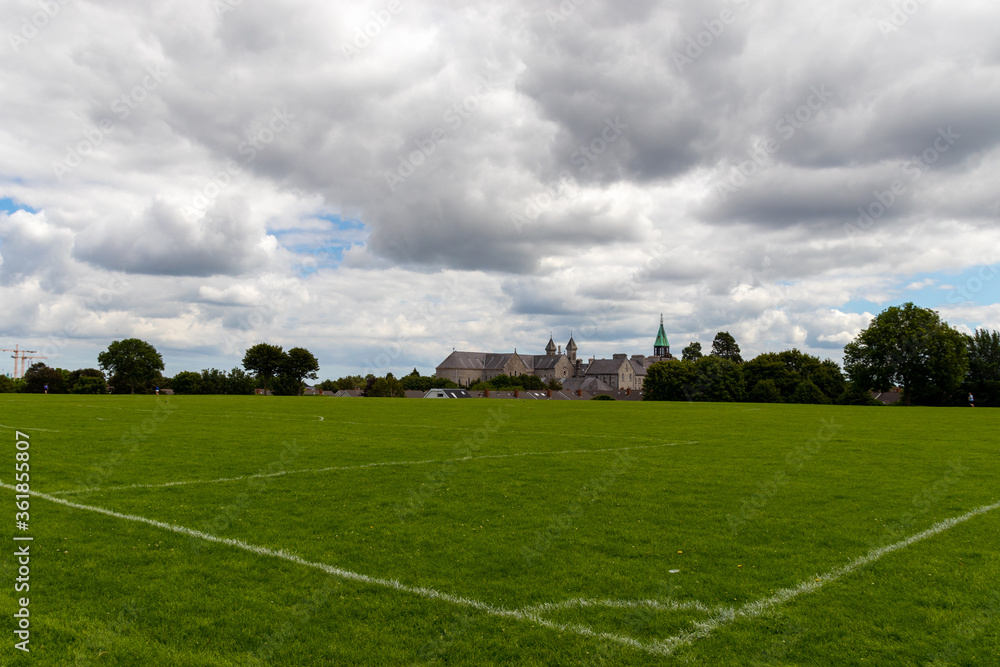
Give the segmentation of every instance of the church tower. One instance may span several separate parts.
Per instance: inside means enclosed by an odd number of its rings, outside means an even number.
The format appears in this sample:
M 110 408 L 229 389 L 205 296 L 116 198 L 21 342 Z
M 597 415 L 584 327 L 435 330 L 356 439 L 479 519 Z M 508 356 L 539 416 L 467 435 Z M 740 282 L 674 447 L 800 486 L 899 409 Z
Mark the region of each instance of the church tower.
M 654 346 L 654 357 L 670 357 L 670 351 L 669 342 L 664 330 L 663 319 L 663 315 L 661 314 L 659 331 Z
M 571 337 L 568 342 L 566 346 L 566 352 L 568 357 L 571 362 L 575 363 L 578 347 L 573 338 L 572 334 L 571 332 Z
M 557 352 L 557 348 L 551 335 L 550 334 L 550 339 L 545 349 L 546 353 L 546 356 L 556 356 Z

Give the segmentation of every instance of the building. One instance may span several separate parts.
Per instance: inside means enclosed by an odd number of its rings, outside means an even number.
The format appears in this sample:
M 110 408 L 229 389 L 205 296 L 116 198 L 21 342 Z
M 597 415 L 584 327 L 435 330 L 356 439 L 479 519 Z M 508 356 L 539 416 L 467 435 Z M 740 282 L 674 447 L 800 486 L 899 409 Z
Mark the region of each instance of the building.
M 555 379 L 561 381 L 577 378 L 601 383 L 613 390 L 641 390 L 648 368 L 654 363 L 675 359 L 671 354 L 661 315 L 659 331 L 654 343 L 652 356 L 639 355 L 615 354 L 612 359 L 591 359 L 585 362 L 577 358 L 578 346 L 571 335 L 564 352 L 561 346 L 557 346 L 551 336 L 546 346 L 544 355 L 528 355 L 519 353 L 515 350 L 511 353 L 498 353 L 454 351 L 435 369 L 435 376 L 466 386 L 482 381 L 488 381 L 500 375 L 515 377 L 522 375 L 534 375 L 545 381 Z

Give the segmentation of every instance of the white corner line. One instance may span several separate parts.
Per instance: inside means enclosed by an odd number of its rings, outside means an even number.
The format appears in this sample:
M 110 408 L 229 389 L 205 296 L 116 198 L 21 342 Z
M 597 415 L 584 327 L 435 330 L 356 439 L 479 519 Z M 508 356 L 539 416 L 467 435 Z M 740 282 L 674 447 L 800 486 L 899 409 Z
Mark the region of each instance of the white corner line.
M 708 636 L 714 631 L 741 619 L 753 619 L 762 616 L 773 608 L 784 604 L 803 594 L 812 593 L 867 565 L 879 560 L 884 556 L 903 549 L 941 533 L 980 515 L 1000 509 L 1000 502 L 979 507 L 960 516 L 946 519 L 921 532 L 893 544 L 875 549 L 849 563 L 807 580 L 792 588 L 780 589 L 772 595 L 743 605 L 737 608 L 726 607 L 717 609 L 713 617 L 706 621 L 693 623 L 695 629 L 654 643 L 655 652 L 664 655 L 672 654 L 677 648 Z
M 531 623 L 558 632 L 566 632 L 613 642 L 638 650 L 656 653 L 652 647 L 630 637 L 604 632 L 598 632 L 587 626 L 552 622 L 530 612 L 499 607 L 480 601 L 441 592 L 434 589 L 404 584 L 397 580 L 373 577 L 326 564 L 306 560 L 296 555 L 283 550 L 254 545 L 235 539 L 223 538 L 196 530 L 143 517 L 121 513 L 100 507 L 83 505 L 43 493 L 31 492 L 31 496 L 79 510 L 95 512 L 111 517 L 143 524 L 211 542 L 244 550 L 256 555 L 276 558 L 307 567 L 316 569 L 346 580 L 388 588 L 432 600 L 438 600 L 477 610 L 492 616 Z M 11 485 L 0 483 L 0 488 L 15 490 Z

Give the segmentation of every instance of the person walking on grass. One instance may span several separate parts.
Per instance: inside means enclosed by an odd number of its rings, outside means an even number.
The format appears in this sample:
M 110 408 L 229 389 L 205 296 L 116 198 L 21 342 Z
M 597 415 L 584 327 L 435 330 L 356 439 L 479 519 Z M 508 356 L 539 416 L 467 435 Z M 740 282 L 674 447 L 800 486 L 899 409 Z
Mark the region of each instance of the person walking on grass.
M 974 407 L 974 401 L 973 394 L 970 392 L 968 396 L 968 400 L 969 404 L 970 407 Z

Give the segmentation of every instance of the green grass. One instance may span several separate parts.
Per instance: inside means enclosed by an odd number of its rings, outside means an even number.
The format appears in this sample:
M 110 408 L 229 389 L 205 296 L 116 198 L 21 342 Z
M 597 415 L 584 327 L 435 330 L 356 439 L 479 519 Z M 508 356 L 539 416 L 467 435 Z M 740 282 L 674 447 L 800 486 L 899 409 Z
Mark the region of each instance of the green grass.
M 83 665 L 583 664 L 842 665 L 991 664 L 1000 652 L 1000 510 L 986 512 L 756 614 L 720 623 L 663 656 L 657 643 L 690 633 L 703 622 L 810 581 L 955 516 L 998 502 L 1000 471 L 993 410 L 607 402 L 450 401 L 247 397 L 97 397 L 0 395 L 0 436 L 8 462 L 0 462 L 0 483 L 13 483 L 15 428 L 31 434 L 31 482 L 34 492 L 210 534 L 404 586 L 404 590 L 335 575 L 310 566 L 38 497 L 31 499 L 31 655 L 13 649 L 14 558 L 2 558 L 4 635 L 0 664 Z M 661 608 L 563 604 L 575 600 L 655 601 Z M 3 490 L 11 514 L 4 525 L 7 545 L 14 543 L 13 491 Z M 418 587 L 483 604 L 479 608 L 418 593 Z

